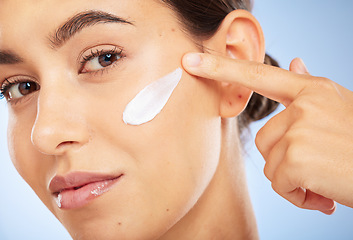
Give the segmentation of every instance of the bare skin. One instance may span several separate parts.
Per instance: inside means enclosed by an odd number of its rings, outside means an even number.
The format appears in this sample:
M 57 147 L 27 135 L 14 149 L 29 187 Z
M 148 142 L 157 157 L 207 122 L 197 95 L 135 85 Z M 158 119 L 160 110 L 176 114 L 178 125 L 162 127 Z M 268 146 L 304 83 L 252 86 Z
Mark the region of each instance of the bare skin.
M 237 131 L 236 118 L 245 107 L 252 92 L 246 87 L 224 84 L 205 79 L 200 79 L 185 72 L 182 79 L 165 108 L 152 122 L 138 127 L 128 126 L 122 122 L 122 113 L 127 103 L 146 85 L 181 66 L 181 59 L 186 52 L 199 51 L 193 40 L 185 34 L 171 10 L 153 0 L 75 1 L 30 1 L 6 0 L 0 2 L 0 19 L 1 85 L 6 87 L 5 95 L 9 103 L 9 124 L 8 139 L 11 158 L 17 170 L 48 208 L 62 223 L 74 239 L 258 239 L 256 224 L 247 190 Z M 264 57 L 264 40 L 260 26 L 251 14 L 245 11 L 235 11 L 227 16 L 216 35 L 201 44 L 219 55 L 262 62 Z M 115 187 L 82 207 L 74 209 L 61 209 L 49 187 L 54 176 L 65 176 L 76 172 L 99 173 L 124 176 Z M 65 32 L 64 26 L 72 26 L 86 14 L 98 14 L 100 18 L 107 18 L 107 13 L 120 18 L 110 22 L 89 24 L 72 35 L 67 33 L 55 38 L 55 33 Z M 116 58 L 106 66 L 96 64 L 97 58 L 107 51 Z
M 236 60 L 225 57 L 197 54 L 187 54 L 183 61 L 185 68 L 190 74 L 231 84 L 239 84 L 270 98 L 278 101 L 284 105 L 286 109 L 272 118 L 258 133 L 256 139 L 257 146 L 266 161 L 264 172 L 266 176 L 272 183 L 273 190 L 298 207 L 317 210 L 327 214 L 332 214 L 336 209 L 335 201 L 353 208 L 353 188 L 349 183 L 353 182 L 353 135 L 351 130 L 353 126 L 353 93 L 347 89 L 326 78 L 310 76 L 308 71 L 301 59 L 294 59 L 288 71 L 253 62 Z

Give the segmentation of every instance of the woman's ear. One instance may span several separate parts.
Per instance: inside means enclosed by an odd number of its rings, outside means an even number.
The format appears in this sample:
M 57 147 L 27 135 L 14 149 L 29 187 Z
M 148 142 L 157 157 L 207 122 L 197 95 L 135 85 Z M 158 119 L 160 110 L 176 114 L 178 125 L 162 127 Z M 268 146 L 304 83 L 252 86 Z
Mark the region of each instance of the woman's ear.
M 209 39 L 203 42 L 203 44 L 211 53 L 230 57 L 230 58 L 247 60 L 252 61 L 263 62 L 265 55 L 265 43 L 263 33 L 260 25 L 253 15 L 249 12 L 245 10 L 235 10 L 227 15 L 216 34 Z M 240 114 L 245 108 L 253 92 L 247 88 L 236 84 L 220 83 L 221 94 L 220 103 L 220 116 L 225 118 L 234 117 Z M 238 74 L 235 71 L 234 75 Z

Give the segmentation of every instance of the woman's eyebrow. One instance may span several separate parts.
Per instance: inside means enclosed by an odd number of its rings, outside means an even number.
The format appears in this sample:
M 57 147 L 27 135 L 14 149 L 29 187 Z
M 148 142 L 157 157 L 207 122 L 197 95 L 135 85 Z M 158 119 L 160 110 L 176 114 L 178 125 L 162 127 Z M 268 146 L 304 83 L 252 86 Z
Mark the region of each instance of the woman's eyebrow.
M 134 25 L 133 23 L 127 20 L 107 12 L 101 11 L 90 10 L 76 14 L 58 28 L 56 29 L 54 34 L 52 34 L 49 38 L 51 46 L 55 49 L 59 48 L 67 42 L 72 37 L 83 29 L 100 23 L 118 23 L 125 24 Z
M 0 65 L 9 64 L 13 64 L 22 63 L 23 61 L 23 59 L 19 56 L 13 52 L 12 51 L 4 50 L 5 51 L 0 50 Z

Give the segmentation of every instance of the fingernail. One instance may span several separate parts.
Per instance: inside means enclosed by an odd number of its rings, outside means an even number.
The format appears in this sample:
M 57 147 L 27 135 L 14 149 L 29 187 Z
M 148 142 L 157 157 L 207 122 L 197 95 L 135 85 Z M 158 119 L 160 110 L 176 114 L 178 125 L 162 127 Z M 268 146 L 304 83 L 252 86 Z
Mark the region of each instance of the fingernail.
M 202 60 L 200 55 L 195 53 L 190 53 L 185 56 L 186 64 L 190 67 L 199 67 L 197 66 L 201 65 L 201 62 Z
M 299 59 L 299 63 L 300 63 L 298 67 L 300 68 L 298 70 L 303 74 L 308 73 L 309 72 L 304 62 L 300 57 Z
M 335 201 L 334 204 L 332 208 L 328 210 L 321 210 L 321 212 L 327 215 L 331 215 L 336 211 L 337 205 Z

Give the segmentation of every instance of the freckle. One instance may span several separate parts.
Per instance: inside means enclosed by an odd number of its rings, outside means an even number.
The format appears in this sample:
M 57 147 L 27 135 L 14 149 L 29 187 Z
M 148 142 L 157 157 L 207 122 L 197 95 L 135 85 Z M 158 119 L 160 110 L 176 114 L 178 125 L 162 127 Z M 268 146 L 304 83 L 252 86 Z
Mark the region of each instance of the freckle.
M 169 209 L 166 209 L 167 212 L 169 212 Z
M 230 106 L 232 106 L 232 102 L 230 101 L 228 102 Z
M 117 224 L 120 226 L 123 224 L 120 222 Z

